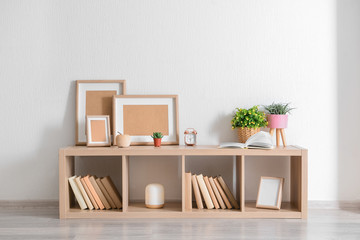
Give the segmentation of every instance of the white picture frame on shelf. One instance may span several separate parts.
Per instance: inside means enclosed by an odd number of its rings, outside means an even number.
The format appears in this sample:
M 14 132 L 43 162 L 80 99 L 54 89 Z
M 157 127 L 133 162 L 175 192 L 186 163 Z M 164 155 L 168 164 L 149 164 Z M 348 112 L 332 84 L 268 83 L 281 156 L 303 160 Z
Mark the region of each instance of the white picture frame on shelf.
M 86 115 L 110 115 L 110 121 L 112 121 L 112 95 L 121 95 L 126 94 L 126 80 L 77 80 L 76 83 L 77 88 L 76 99 L 76 128 L 75 139 L 76 145 L 86 145 L 87 141 L 86 132 Z M 110 123 L 110 129 L 112 130 L 112 123 Z M 112 131 L 110 132 L 112 135 Z
M 257 199 L 256 203 L 256 207 L 258 208 L 281 209 L 282 193 L 284 181 L 284 178 L 278 177 L 269 177 L 261 176 L 260 181 Z
M 162 140 L 162 145 L 179 145 L 178 107 L 178 95 L 117 95 L 113 97 L 113 121 L 114 125 L 113 130 L 113 135 L 116 136 L 117 131 L 123 134 L 127 134 L 131 136 L 131 145 L 153 145 L 153 140 L 151 136 L 153 132 L 162 132 L 164 136 Z M 112 144 L 116 145 L 115 140 Z
M 88 115 L 86 119 L 87 133 L 87 146 L 91 147 L 92 146 L 111 146 L 110 122 L 110 120 L 109 115 Z

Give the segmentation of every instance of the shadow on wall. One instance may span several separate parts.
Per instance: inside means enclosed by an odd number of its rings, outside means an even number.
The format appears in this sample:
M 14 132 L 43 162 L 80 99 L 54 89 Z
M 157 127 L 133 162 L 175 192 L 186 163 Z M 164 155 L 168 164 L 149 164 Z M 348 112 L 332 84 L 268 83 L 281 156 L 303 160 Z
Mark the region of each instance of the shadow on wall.
M 337 56 L 338 54 L 337 64 L 338 74 L 337 72 L 338 86 L 337 90 L 338 98 L 338 187 L 338 200 L 347 200 L 356 201 L 360 200 L 360 190 L 357 186 L 360 181 L 360 176 L 359 171 L 360 167 L 360 163 L 359 159 L 360 153 L 359 141 L 357 136 L 360 135 L 360 130 L 358 126 L 360 122 L 360 112 L 359 108 L 360 100 L 360 1 L 354 0 L 337 0 Z

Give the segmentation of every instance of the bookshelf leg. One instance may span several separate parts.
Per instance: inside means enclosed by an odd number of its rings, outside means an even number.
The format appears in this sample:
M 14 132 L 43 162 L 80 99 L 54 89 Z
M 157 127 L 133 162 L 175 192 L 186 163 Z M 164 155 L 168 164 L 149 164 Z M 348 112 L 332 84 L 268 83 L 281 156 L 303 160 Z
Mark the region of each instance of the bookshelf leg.
M 74 201 L 74 197 L 70 190 L 68 180 L 69 177 L 73 176 L 75 172 L 74 169 L 74 157 L 72 156 L 65 156 L 64 150 L 60 150 L 59 153 L 59 212 L 60 218 L 66 218 L 66 214 L 69 210 L 71 205 Z
M 123 208 L 123 212 L 127 212 L 128 208 L 129 196 L 128 188 L 129 190 L 129 157 L 124 155 L 122 157 L 122 186 Z

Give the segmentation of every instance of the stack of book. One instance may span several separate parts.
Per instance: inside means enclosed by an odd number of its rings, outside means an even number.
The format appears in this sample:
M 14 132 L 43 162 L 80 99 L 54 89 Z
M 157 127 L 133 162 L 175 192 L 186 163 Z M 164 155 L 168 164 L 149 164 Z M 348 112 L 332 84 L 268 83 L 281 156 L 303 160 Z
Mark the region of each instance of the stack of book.
M 202 174 L 198 175 L 193 175 L 190 173 L 185 173 L 185 208 L 188 210 L 192 209 L 192 189 L 194 192 L 195 200 L 198 209 L 204 209 L 203 199 L 207 209 L 231 209 L 233 208 L 238 209 L 240 208 L 238 203 L 231 192 L 229 188 L 221 176 L 213 177 L 203 176 Z
M 117 189 L 109 176 L 101 178 L 98 178 L 95 176 L 88 175 L 83 177 L 74 175 L 68 179 L 71 187 L 74 193 L 76 199 L 81 209 L 100 210 L 109 209 L 122 209 L 122 204 L 121 197 Z

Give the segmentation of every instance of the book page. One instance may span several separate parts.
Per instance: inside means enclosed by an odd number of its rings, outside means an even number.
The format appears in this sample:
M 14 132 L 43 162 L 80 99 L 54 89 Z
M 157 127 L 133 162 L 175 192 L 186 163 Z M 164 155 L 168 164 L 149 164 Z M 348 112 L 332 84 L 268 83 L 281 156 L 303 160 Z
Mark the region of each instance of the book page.
M 253 148 L 273 148 L 273 144 L 271 136 L 269 133 L 262 131 L 259 132 L 251 136 L 245 143 L 246 147 Z
M 246 147 L 244 143 L 232 142 L 223 142 L 225 143 L 221 143 L 218 148 L 244 148 Z

